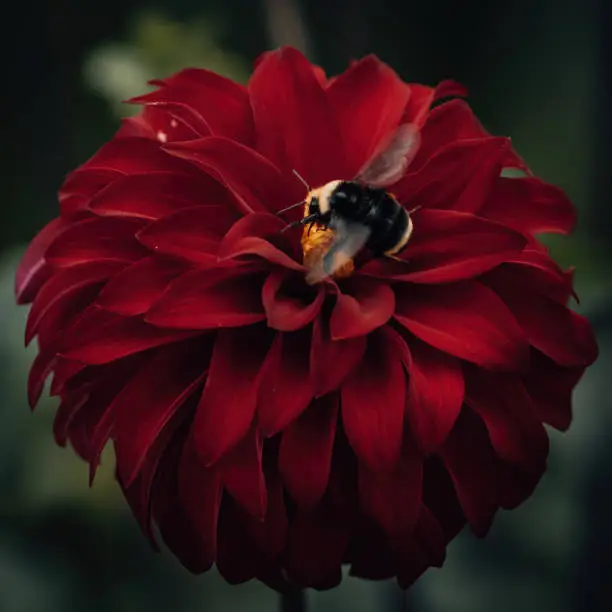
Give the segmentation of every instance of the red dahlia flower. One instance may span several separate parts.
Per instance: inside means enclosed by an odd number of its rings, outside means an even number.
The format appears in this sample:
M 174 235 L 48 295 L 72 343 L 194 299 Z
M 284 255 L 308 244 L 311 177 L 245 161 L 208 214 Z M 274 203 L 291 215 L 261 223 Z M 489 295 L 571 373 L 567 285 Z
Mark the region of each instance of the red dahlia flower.
M 140 116 L 126 120 L 114 138 L 68 177 L 60 192 L 60 214 L 34 238 L 16 274 L 18 302 L 31 304 L 25 340 L 38 336 L 39 350 L 28 381 L 31 405 L 37 404 L 45 379 L 52 373 L 51 393 L 61 398 L 54 425 L 58 444 L 70 442 L 94 472 L 107 440 L 114 443 L 117 479 L 140 525 L 153 542 L 153 523 L 166 544 L 193 573 L 215 565 L 228 581 L 241 582 L 255 577 L 280 590 L 288 583 L 326 589 L 341 581 L 341 563 L 350 564 L 353 575 L 376 579 L 394 576 L 406 588 L 429 566 L 442 566 L 447 544 L 467 523 L 479 537 L 487 532 L 498 508 L 515 508 L 531 494 L 545 469 L 549 443 L 544 423 L 564 431 L 571 422 L 571 391 L 598 352 L 588 321 L 565 306 L 573 294 L 571 274 L 560 269 L 533 236 L 542 231 L 570 233 L 575 220 L 573 207 L 560 190 L 533 177 L 506 139 L 488 135 L 463 99 L 441 100 L 464 93 L 458 85 L 444 82 L 436 88 L 404 83 L 391 69 L 370 55 L 331 80 L 291 47 L 263 55 L 246 87 L 205 70 L 190 69 L 154 83 L 159 89 L 132 101 L 144 106 Z M 306 196 L 294 169 L 314 188 L 334 179 L 351 179 L 404 122 L 418 126 L 422 144 L 407 173 L 389 189 L 407 209 L 415 209 L 413 237 L 397 260 L 380 258 L 358 265 L 348 277 L 307 285 L 299 231 L 280 233 L 287 221 L 274 213 Z M 525 178 L 502 177 L 503 168 L 521 168 Z

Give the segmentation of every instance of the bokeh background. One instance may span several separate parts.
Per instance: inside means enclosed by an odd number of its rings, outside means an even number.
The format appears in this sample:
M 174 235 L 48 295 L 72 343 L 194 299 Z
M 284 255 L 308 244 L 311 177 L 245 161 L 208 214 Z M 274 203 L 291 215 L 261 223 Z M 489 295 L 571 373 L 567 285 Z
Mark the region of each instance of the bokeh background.
M 298 47 L 332 74 L 342 70 L 350 59 L 373 51 L 396 68 L 404 79 L 431 84 L 445 78 L 459 79 L 470 88 L 472 105 L 489 131 L 508 136 L 536 173 L 567 190 L 581 213 L 579 228 L 573 237 L 547 241 L 563 265 L 575 265 L 581 311 L 591 318 L 601 343 L 601 356 L 582 381 L 575 395 L 575 422 L 567 435 L 553 434 L 550 469 L 533 498 L 517 511 L 501 513 L 485 542 L 465 533 L 451 545 L 445 568 L 431 571 L 405 596 L 392 584 L 345 580 L 340 588 L 328 593 L 308 593 L 309 608 L 314 611 L 525 612 L 595 612 L 612 610 L 612 415 L 609 371 L 612 358 L 612 276 L 610 272 L 612 209 L 610 201 L 612 122 L 612 4 L 611 0 L 417 1 L 399 0 L 106 0 L 102 3 L 78 0 L 8 2 L 3 18 L 0 173 L 2 199 L 0 237 L 0 612 L 203 612 L 276 610 L 277 596 L 258 583 L 229 588 L 213 573 L 192 577 L 168 554 L 155 554 L 146 543 L 113 482 L 113 458 L 107 455 L 94 489 L 88 489 L 86 466 L 68 449 L 55 448 L 50 430 L 55 403 L 44 401 L 33 418 L 26 404 L 26 375 L 34 351 L 22 348 L 26 309 L 13 306 L 13 271 L 26 242 L 56 213 L 55 193 L 67 172 L 90 156 L 116 130 L 120 117 L 135 110 L 120 101 L 147 90 L 146 81 L 190 65 L 208 68 L 245 82 L 254 58 L 264 49 L 288 43 Z

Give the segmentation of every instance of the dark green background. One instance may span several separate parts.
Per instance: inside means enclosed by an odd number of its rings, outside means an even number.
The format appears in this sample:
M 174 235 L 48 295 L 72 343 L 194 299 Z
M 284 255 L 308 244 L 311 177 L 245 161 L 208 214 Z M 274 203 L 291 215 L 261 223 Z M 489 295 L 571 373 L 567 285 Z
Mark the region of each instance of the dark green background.
M 188 64 L 211 68 L 243 81 L 248 77 L 251 62 L 262 50 L 282 44 L 298 45 L 331 73 L 341 71 L 351 58 L 374 52 L 397 69 L 404 79 L 431 84 L 450 77 L 468 85 L 473 107 L 491 132 L 512 137 L 515 146 L 537 174 L 567 190 L 579 209 L 581 222 L 574 237 L 548 241 L 564 265 L 574 264 L 582 311 L 591 317 L 601 341 L 602 355 L 576 391 L 576 420 L 568 435 L 553 434 L 551 468 L 534 497 L 519 510 L 500 514 L 488 539 L 481 543 L 465 533 L 450 548 L 446 567 L 428 573 L 404 601 L 392 584 L 372 584 L 348 579 L 335 592 L 309 595 L 311 608 L 324 611 L 419 610 L 426 612 L 596 612 L 612 609 L 612 431 L 608 377 L 610 362 L 610 195 L 612 120 L 608 117 L 612 84 L 612 4 L 607 0 L 521 0 L 503 3 L 481 0 L 419 2 L 389 0 L 106 0 L 102 3 L 72 0 L 9 2 L 3 18 L 0 164 L 3 202 L 0 229 L 0 314 L 4 326 L 0 338 L 0 612 L 178 612 L 275 610 L 276 596 L 261 586 L 226 587 L 214 573 L 192 578 L 168 555 L 155 555 L 142 538 L 112 480 L 112 456 L 108 458 L 93 491 L 87 488 L 87 467 L 69 451 L 54 447 L 51 430 L 54 403 L 45 400 L 32 418 L 25 403 L 25 380 L 33 351 L 21 348 L 26 309 L 13 306 L 12 283 L 13 268 L 26 242 L 56 213 L 55 194 L 65 175 L 112 135 L 123 112 L 118 100 L 145 91 L 145 79 L 164 76 Z

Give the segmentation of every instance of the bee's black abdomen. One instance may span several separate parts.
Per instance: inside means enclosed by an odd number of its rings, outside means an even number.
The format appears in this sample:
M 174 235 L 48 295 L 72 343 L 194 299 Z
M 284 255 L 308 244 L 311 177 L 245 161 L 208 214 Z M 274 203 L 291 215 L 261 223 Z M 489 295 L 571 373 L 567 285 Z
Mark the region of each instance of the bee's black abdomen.
M 396 246 L 400 243 L 406 234 L 409 223 L 409 217 L 407 211 L 396 202 L 394 202 L 397 209 L 397 214 L 392 218 L 387 218 L 386 224 L 377 231 L 373 231 L 368 245 L 370 249 L 375 256 L 379 256 L 388 251 L 394 250 Z
M 406 233 L 409 223 L 409 217 L 406 211 L 397 201 L 394 197 L 384 190 L 370 187 L 354 182 L 347 181 L 340 184 L 335 190 L 330 202 L 330 208 L 337 214 L 349 220 L 365 225 L 371 229 L 371 236 L 366 245 L 375 257 L 393 249 L 401 242 Z

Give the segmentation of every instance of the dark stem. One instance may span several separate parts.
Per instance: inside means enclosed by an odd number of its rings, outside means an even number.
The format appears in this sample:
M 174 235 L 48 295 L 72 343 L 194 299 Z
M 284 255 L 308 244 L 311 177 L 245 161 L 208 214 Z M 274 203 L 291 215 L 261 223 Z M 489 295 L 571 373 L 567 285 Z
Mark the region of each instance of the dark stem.
M 306 602 L 305 593 L 300 589 L 297 588 L 286 592 L 281 595 L 281 612 L 306 612 Z

